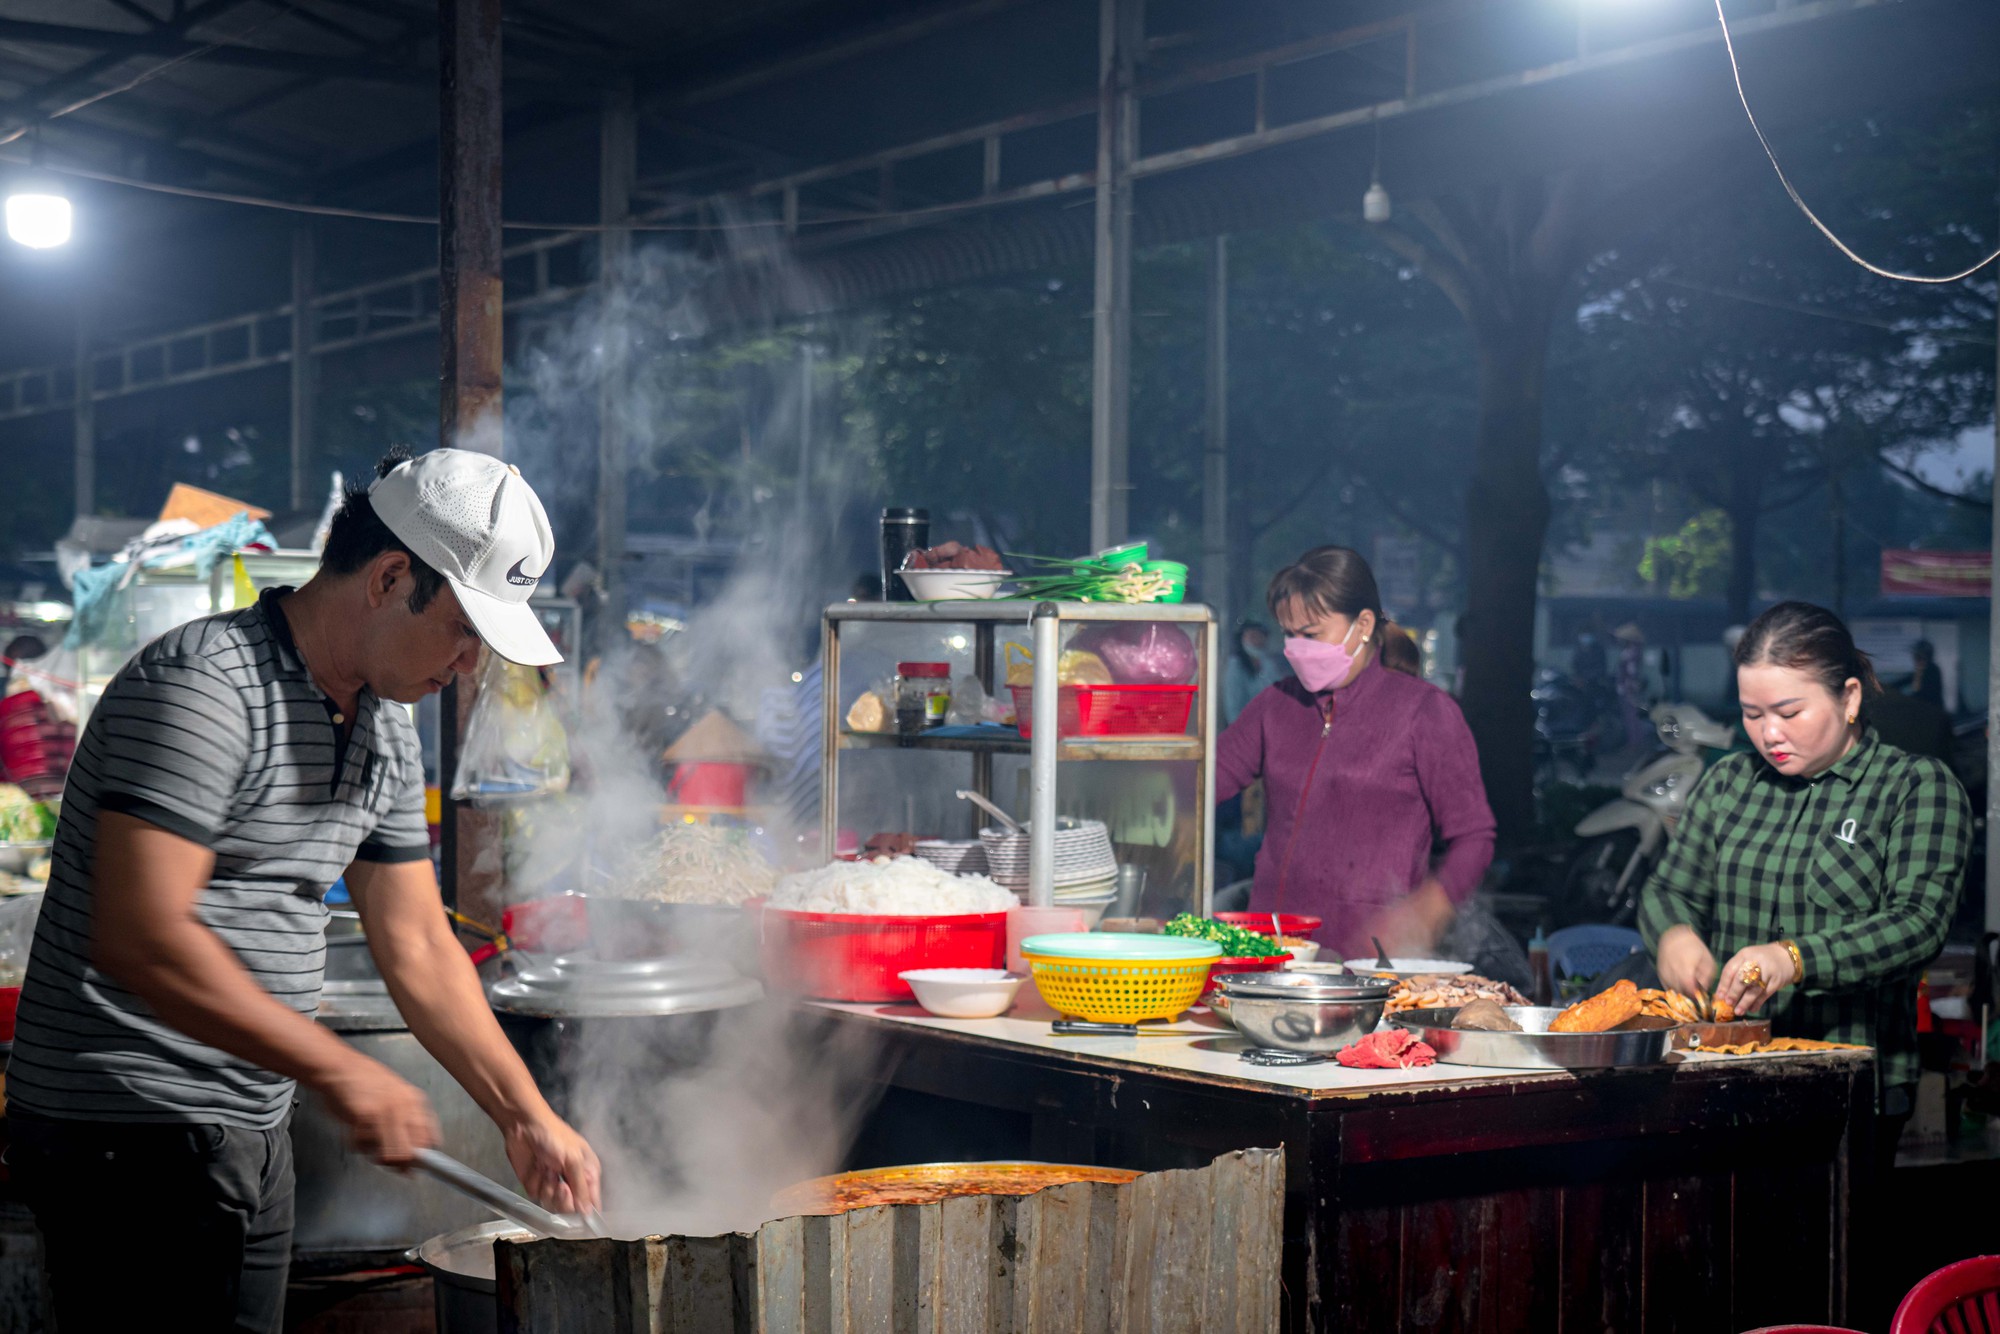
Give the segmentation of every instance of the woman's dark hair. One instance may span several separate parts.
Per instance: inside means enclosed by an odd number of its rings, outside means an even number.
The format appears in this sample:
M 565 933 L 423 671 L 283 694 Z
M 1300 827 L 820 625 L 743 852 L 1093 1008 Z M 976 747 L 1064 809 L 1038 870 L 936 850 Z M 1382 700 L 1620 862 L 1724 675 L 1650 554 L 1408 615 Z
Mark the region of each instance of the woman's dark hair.
M 374 510 L 367 486 L 348 486 L 342 503 L 330 522 L 327 540 L 321 555 L 321 567 L 333 575 L 348 575 L 360 571 L 383 552 L 398 551 L 409 557 L 414 587 L 406 605 L 413 614 L 426 610 L 445 586 L 444 576 L 418 556 L 384 524 Z M 378 480 L 413 456 L 406 446 L 393 446 L 377 464 Z
M 1296 563 L 1277 572 L 1267 590 L 1267 604 L 1275 617 L 1286 603 L 1296 599 L 1307 609 L 1322 615 L 1340 615 L 1355 619 L 1364 610 L 1373 612 L 1379 621 L 1385 620 L 1376 580 L 1366 560 L 1352 549 L 1329 544 L 1306 552 Z
M 1736 647 L 1733 656 L 1736 667 L 1767 663 L 1810 675 L 1838 699 L 1847 681 L 1854 678 L 1862 684 L 1862 707 L 1883 691 L 1868 655 L 1857 647 L 1849 629 L 1837 615 L 1824 608 L 1797 600 L 1775 604 L 1750 623 Z
M 1422 656 L 1414 637 L 1403 628 L 1390 621 L 1381 630 L 1381 665 L 1386 669 L 1418 677 L 1422 676 Z

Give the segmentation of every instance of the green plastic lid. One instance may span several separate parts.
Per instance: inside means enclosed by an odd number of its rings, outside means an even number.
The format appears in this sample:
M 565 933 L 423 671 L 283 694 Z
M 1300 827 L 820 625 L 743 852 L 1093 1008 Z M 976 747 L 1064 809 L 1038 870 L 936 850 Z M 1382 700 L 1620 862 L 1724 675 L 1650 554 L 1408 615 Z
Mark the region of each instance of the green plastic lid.
M 1093 563 L 1109 568 L 1143 563 L 1147 559 L 1149 552 L 1147 543 L 1143 541 L 1105 548 L 1090 559 Z
M 1222 946 L 1210 941 L 1136 933 L 1094 932 L 1072 932 L 1037 935 L 1021 941 L 1021 953 L 1055 957 L 1128 962 L 1178 962 L 1222 957 Z

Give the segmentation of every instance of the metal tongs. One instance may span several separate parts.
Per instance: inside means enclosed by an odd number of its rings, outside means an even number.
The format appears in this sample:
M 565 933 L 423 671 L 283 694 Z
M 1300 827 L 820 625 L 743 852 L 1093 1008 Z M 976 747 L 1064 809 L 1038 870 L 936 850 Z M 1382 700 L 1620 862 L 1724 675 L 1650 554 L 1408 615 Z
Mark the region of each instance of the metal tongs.
M 544 1209 L 437 1149 L 418 1149 L 413 1156 L 413 1165 L 449 1187 L 490 1208 L 503 1217 L 541 1236 L 569 1240 L 591 1239 L 607 1235 L 601 1214 L 594 1210 L 578 1215 L 558 1214 Z
M 1172 1028 L 1144 1026 L 1134 1023 L 1125 1023 L 1059 1019 L 1051 1023 L 1050 1029 L 1052 1036 L 1191 1036 L 1186 1031 Z

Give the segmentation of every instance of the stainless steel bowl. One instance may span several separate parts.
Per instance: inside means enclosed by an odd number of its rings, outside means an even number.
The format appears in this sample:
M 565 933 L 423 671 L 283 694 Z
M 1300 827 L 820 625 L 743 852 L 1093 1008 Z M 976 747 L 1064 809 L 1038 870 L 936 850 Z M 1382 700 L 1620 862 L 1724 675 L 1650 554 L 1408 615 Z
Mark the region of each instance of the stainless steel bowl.
M 1343 978 L 1283 971 L 1263 974 L 1226 974 L 1217 979 L 1218 990 L 1227 998 L 1228 1018 L 1254 1046 L 1322 1055 L 1332 1053 L 1374 1030 L 1380 1021 L 1394 985 L 1377 979 Z
M 1598 1069 L 1656 1065 L 1664 1060 L 1677 1025 L 1668 1019 L 1639 1015 L 1614 1031 L 1587 1033 L 1550 1033 L 1547 1027 L 1562 1010 L 1551 1007 L 1502 1007 L 1507 1015 L 1522 1026 L 1520 1033 L 1452 1029 L 1456 1009 L 1411 1010 L 1397 1015 L 1396 1025 L 1412 1031 L 1435 1050 L 1440 1063 L 1515 1069 Z
M 47 854 L 52 846 L 52 839 L 14 842 L 0 842 L 0 870 L 17 875 L 25 875 L 35 860 Z

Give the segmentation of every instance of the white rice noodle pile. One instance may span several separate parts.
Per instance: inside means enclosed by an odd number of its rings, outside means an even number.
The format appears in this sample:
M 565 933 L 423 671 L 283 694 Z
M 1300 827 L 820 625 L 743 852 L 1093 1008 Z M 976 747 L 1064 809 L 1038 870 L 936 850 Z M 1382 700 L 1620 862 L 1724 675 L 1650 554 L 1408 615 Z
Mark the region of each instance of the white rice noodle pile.
M 609 897 L 672 904 L 707 904 L 738 905 L 771 892 L 777 880 L 777 872 L 739 832 L 710 825 L 675 825 L 666 829 L 654 840 L 630 856 L 598 891 Z
M 896 857 L 871 861 L 839 862 L 782 877 L 767 903 L 769 907 L 798 911 L 876 915 L 947 916 L 1002 912 L 1020 903 L 1015 894 L 982 875 L 952 875 L 914 857 Z

